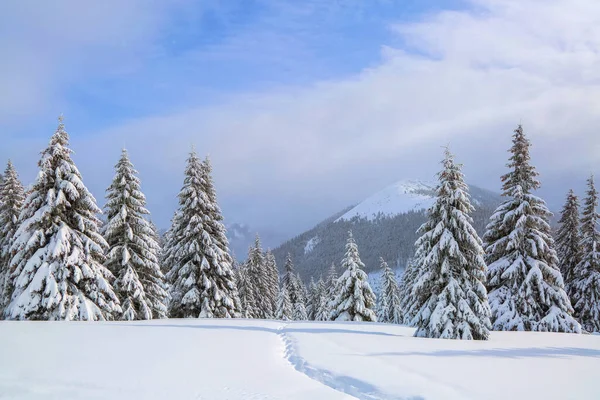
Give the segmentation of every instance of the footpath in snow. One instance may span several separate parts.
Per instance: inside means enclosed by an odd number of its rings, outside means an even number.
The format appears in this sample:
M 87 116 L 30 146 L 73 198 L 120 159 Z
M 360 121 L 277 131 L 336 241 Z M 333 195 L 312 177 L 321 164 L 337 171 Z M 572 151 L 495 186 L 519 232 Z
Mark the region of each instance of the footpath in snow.
M 207 399 L 408 399 L 599 399 L 600 395 L 597 373 L 600 368 L 600 336 L 541 333 L 494 332 L 489 342 L 473 342 L 413 338 L 411 328 L 390 325 L 362 323 L 288 323 L 253 320 L 161 320 L 132 323 L 119 322 L 103 323 L 0 322 L 0 399 Z

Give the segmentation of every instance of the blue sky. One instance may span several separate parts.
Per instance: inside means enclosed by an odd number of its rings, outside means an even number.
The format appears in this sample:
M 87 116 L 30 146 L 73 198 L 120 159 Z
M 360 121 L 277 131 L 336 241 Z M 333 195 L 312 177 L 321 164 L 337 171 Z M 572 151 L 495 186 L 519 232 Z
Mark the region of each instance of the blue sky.
M 220 197 L 227 220 L 249 223 L 253 228 L 294 234 L 398 179 L 432 177 L 438 167 L 439 145 L 449 143 L 466 166 L 469 181 L 490 189 L 498 189 L 514 124 L 522 121 L 531 132 L 537 163 L 545 180 L 545 193 L 558 206 L 571 181 L 579 188 L 589 173 L 597 170 L 599 140 L 596 134 L 600 56 L 599 7 L 593 0 L 416 1 L 377 0 L 295 1 L 263 0 L 219 2 L 116 0 L 86 4 L 72 0 L 47 3 L 10 0 L 2 4 L 0 15 L 0 49 L 7 57 L 0 67 L 0 133 L 4 138 L 0 158 L 13 158 L 26 184 L 35 177 L 37 155 L 55 128 L 57 114 L 64 113 L 80 170 L 101 205 L 121 146 L 128 147 L 142 178 L 151 211 L 160 226 L 166 227 L 175 207 L 186 154 L 194 143 L 201 154 L 211 153 Z M 565 155 L 557 162 L 548 162 L 547 155 L 560 151 Z

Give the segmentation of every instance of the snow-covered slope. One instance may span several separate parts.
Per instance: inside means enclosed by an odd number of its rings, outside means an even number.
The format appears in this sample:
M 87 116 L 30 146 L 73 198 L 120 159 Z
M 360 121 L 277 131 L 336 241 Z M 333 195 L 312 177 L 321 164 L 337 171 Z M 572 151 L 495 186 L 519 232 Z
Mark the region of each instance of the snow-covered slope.
M 336 220 L 349 220 L 355 217 L 365 218 L 370 220 L 375 218 L 379 215 L 384 216 L 389 216 L 401 214 L 411 211 L 415 211 L 428 208 L 434 203 L 434 194 L 435 184 L 433 183 L 416 180 L 403 180 L 389 186 L 369 197 Z
M 198 399 L 202 400 L 343 399 L 499 400 L 562 399 L 600 399 L 597 371 L 600 367 L 600 336 L 521 332 L 493 332 L 489 341 L 483 342 L 412 338 L 413 329 L 399 326 L 364 323 L 289 323 L 255 320 L 166 320 L 129 323 L 0 322 L 0 398 L 15 400 L 51 399 L 71 400 L 82 399 Z

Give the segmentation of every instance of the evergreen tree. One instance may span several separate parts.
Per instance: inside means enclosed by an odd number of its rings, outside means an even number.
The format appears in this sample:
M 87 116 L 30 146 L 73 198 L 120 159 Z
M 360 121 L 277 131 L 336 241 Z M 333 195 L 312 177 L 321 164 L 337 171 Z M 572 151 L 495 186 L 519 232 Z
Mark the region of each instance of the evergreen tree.
M 144 218 L 150 212 L 145 208 L 146 200 L 140 188 L 140 182 L 137 173 L 129 159 L 127 152 L 123 149 L 121 157 L 115 168 L 115 175 L 111 185 L 107 190 L 107 203 L 105 207 L 107 222 L 103 229 L 103 235 L 109 246 L 105 266 L 117 277 L 113 285 L 121 303 L 122 313 L 119 318 L 123 320 L 146 320 L 154 318 L 166 318 L 167 312 L 166 306 L 168 295 L 165 289 L 164 277 L 159 266 L 159 247 L 156 239 L 157 235 L 149 221 Z
M 210 190 L 211 185 L 207 181 L 207 170 L 206 163 L 202 163 L 193 150 L 188 159 L 183 187 L 179 195 L 179 209 L 174 217 L 166 246 L 166 263 L 169 269 L 167 278 L 171 285 L 170 316 L 176 318 L 230 318 L 239 316 L 240 304 L 231 260 L 226 251 L 226 243 L 219 233 L 221 224 L 217 205 Z
M 43 151 L 38 165 L 40 170 L 37 179 L 29 192 L 19 219 L 20 225 L 16 232 L 10 251 L 14 256 L 11 262 L 11 281 L 14 285 L 10 303 L 5 311 L 6 318 L 24 320 L 108 320 L 122 311 L 110 282 L 114 276 L 102 265 L 107 245 L 98 230 L 99 221 L 96 215 L 101 212 L 94 198 L 83 184 L 82 177 L 71 158 L 71 151 L 68 145 L 69 138 L 61 117 L 56 131 L 53 135 L 47 148 Z
M 490 312 L 485 285 L 486 268 L 481 240 L 472 225 L 473 221 L 470 215 L 474 209 L 470 202 L 470 196 L 461 171 L 462 166 L 455 163 L 453 155 L 446 148 L 442 171 L 438 175 L 439 183 L 436 189 L 436 201 L 428 211 L 428 220 L 419 230 L 422 235 L 416 242 L 417 276 L 413 289 L 417 312 L 413 321 L 417 328 L 415 336 L 422 337 L 469 340 L 488 340 L 490 324 Z
M 265 258 L 267 277 L 268 295 L 272 305 L 272 310 L 277 310 L 277 306 L 279 287 L 279 275 L 278 271 L 275 257 L 270 249 L 266 251 Z
M 289 295 L 292 306 L 292 314 L 294 320 L 305 320 L 308 318 L 306 309 L 301 281 L 296 273 L 295 273 L 293 264 L 290 253 L 288 254 L 284 268 L 285 272 L 282 281 L 282 287 L 285 288 Z
M 279 291 L 277 303 L 276 319 L 280 320 L 289 321 L 293 319 L 293 313 L 292 304 L 287 290 L 284 285 Z
M 239 295 L 242 314 L 242 318 L 257 318 L 258 315 L 256 302 L 254 296 L 255 289 L 253 288 L 252 281 L 249 279 L 246 265 L 237 268 L 236 278 Z
M 413 326 L 413 322 L 417 312 L 417 305 L 415 301 L 415 297 L 413 295 L 413 290 L 418 271 L 416 267 L 419 263 L 413 259 L 408 261 L 402 276 L 399 287 L 400 297 L 400 307 L 403 312 L 403 324 Z
M 328 315 L 331 316 L 332 308 L 332 304 L 337 296 L 338 292 L 338 276 L 336 268 L 335 263 L 332 263 L 329 269 L 325 284 L 327 293 L 327 299 Z
M 308 320 L 315 320 L 315 316 L 319 303 L 319 299 L 317 298 L 318 294 L 316 282 L 312 276 L 311 279 L 308 290 L 309 292 L 309 298 L 307 304 L 307 312 Z
M 317 307 L 315 311 L 315 321 L 328 321 L 330 317 L 331 312 L 329 306 L 329 293 L 322 278 L 317 283 L 317 293 L 316 300 Z
M 598 205 L 598 192 L 595 187 L 593 177 L 589 177 L 587 196 L 585 200 L 581 225 L 581 247 L 583 250 L 583 255 L 575 270 L 575 275 L 572 289 L 574 306 L 576 315 L 581 322 L 585 330 L 589 332 L 600 332 L 600 233 L 598 230 L 598 224 L 600 217 L 597 211 Z
M 378 322 L 384 322 L 398 324 L 402 324 L 403 315 L 400 303 L 399 290 L 395 274 L 393 271 L 384 260 L 383 258 L 380 258 L 382 272 L 382 279 L 379 298 L 378 317 Z
M 572 287 L 575 276 L 575 270 L 580 261 L 582 256 L 579 218 L 579 200 L 572 190 L 570 190 L 559 221 L 560 226 L 557 231 L 556 238 L 556 248 L 560 264 L 560 268 L 567 293 L 572 297 L 573 295 Z
M 580 332 L 580 326 L 571 315 L 573 311 L 568 297 L 565 291 L 562 276 L 558 268 L 558 261 L 549 223 L 551 214 L 543 200 L 531 193 L 541 186 L 537 179 L 538 173 L 530 163 L 529 149 L 531 144 L 524 134 L 521 126 L 517 127 L 513 136 L 510 161 L 507 166 L 511 170 L 502 177 L 503 185 L 503 196 L 507 197 L 492 216 L 484 237 L 486 256 L 488 267 L 488 294 L 492 315 L 493 330 L 512 330 L 567 332 Z
M 11 290 L 12 286 L 9 282 L 10 273 L 9 268 L 10 260 L 12 256 L 10 249 L 13 239 L 15 233 L 18 228 L 18 220 L 25 198 L 23 186 L 19 180 L 17 172 L 9 159 L 0 187 L 0 318 L 4 308 L 9 302 L 11 295 Z
M 255 318 L 268 319 L 274 317 L 276 309 L 273 309 L 273 302 L 271 298 L 273 291 L 270 285 L 271 279 L 269 267 L 261 245 L 258 233 L 255 239 L 255 244 L 249 248 L 248 258 L 246 262 L 246 270 L 248 277 L 252 283 L 253 295 L 255 302 Z
M 375 322 L 376 320 L 374 309 L 376 305 L 376 298 L 368 282 L 368 275 L 363 271 L 364 265 L 360 259 L 358 248 L 350 231 L 346 249 L 346 255 L 342 262 L 342 266 L 346 269 L 342 276 L 338 279 L 338 293 L 332 303 L 331 320 L 338 321 L 366 321 Z

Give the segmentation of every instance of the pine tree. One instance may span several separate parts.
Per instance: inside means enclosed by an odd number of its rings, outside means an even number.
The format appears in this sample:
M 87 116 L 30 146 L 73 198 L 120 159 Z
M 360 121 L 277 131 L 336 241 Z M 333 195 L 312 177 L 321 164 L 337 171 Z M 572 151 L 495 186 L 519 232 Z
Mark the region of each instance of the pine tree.
M 218 208 L 208 182 L 206 163 L 201 162 L 193 150 L 187 161 L 184 183 L 179 195 L 179 209 L 174 218 L 166 246 L 166 263 L 169 269 L 167 278 L 171 285 L 170 316 L 176 318 L 230 318 L 239 316 L 240 304 L 231 260 L 226 251 L 226 241 L 220 235 L 221 228 Z
M 166 318 L 168 294 L 165 289 L 165 279 L 160 269 L 159 262 L 160 249 L 156 240 L 157 235 L 149 221 L 144 218 L 150 212 L 145 208 L 146 200 L 140 188 L 140 181 L 126 151 L 123 149 L 121 157 L 115 168 L 115 175 L 111 185 L 107 190 L 107 203 L 105 207 L 107 222 L 103 229 L 103 235 L 109 246 L 105 266 L 115 275 L 116 279 L 113 285 L 121 303 L 122 313 L 119 318 L 123 320 L 146 320 L 154 318 Z
M 419 263 L 413 259 L 408 260 L 408 261 L 402 276 L 399 287 L 400 299 L 400 307 L 403 312 L 403 324 L 410 326 L 413 326 L 413 322 L 418 310 L 413 294 L 413 290 L 418 271 L 416 267 Z
M 492 315 L 493 330 L 519 331 L 580 332 L 580 326 L 571 315 L 573 311 L 568 297 L 565 291 L 549 223 L 551 214 L 543 200 L 531 193 L 541 186 L 537 179 L 538 173 L 530 163 L 529 149 L 531 144 L 524 134 L 521 126 L 517 127 L 513 136 L 510 161 L 507 166 L 511 170 L 502 177 L 503 185 L 503 194 L 507 199 L 497 208 L 488 225 L 484 238 L 488 271 L 488 294 Z
M 381 268 L 383 272 L 380 293 L 378 298 L 379 302 L 378 311 L 378 321 L 397 324 L 402 324 L 403 315 L 400 303 L 399 290 L 395 274 L 393 271 L 384 260 L 383 258 L 380 258 Z
M 284 285 L 279 291 L 277 303 L 276 319 L 280 320 L 289 321 L 293 319 L 293 313 L 292 304 L 287 290 Z
M 315 321 L 328 321 L 330 317 L 331 312 L 329 306 L 329 293 L 322 278 L 317 283 L 317 307 L 315 311 Z
M 436 338 L 471 340 L 487 340 L 489 336 L 490 320 L 490 312 L 485 285 L 486 268 L 481 240 L 472 225 L 473 221 L 470 215 L 474 210 L 461 170 L 462 166 L 454 162 L 454 157 L 446 148 L 442 171 L 438 175 L 439 183 L 436 189 L 436 201 L 428 211 L 428 220 L 418 231 L 423 235 L 416 241 L 417 276 L 413 289 L 417 311 L 414 322 L 417 329 L 414 336 Z
M 580 262 L 582 256 L 579 217 L 579 200 L 572 190 L 570 190 L 559 221 L 560 226 L 557 231 L 556 238 L 556 248 L 560 264 L 560 268 L 567 293 L 572 297 L 573 293 L 572 289 L 574 278 L 574 274 L 576 267 Z
M 309 292 L 309 298 L 307 304 L 307 312 L 308 320 L 315 320 L 315 316 L 319 303 L 319 299 L 317 298 L 318 294 L 316 282 L 312 276 L 311 279 L 308 290 Z
M 20 224 L 10 251 L 14 254 L 11 263 L 11 277 L 14 287 L 10 303 L 5 311 L 6 318 L 24 320 L 108 320 L 122 311 L 110 282 L 113 278 L 112 274 L 102 265 L 107 244 L 98 231 L 99 220 L 96 215 L 101 212 L 92 196 L 83 183 L 82 178 L 71 158 L 71 151 L 68 146 L 69 139 L 61 117 L 56 131 L 52 137 L 48 147 L 43 151 L 38 165 L 40 169 L 37 179 L 29 193 L 19 220 Z
M 279 275 L 276 263 L 276 259 L 271 250 L 267 250 L 267 251 L 264 257 L 266 269 L 267 295 L 270 301 L 272 310 L 276 311 L 278 302 L 279 282 Z
M 257 233 L 254 245 L 249 248 L 248 258 L 245 264 L 247 274 L 252 283 L 253 293 L 253 297 L 255 301 L 255 318 L 268 319 L 274 317 L 276 310 L 272 308 L 273 304 L 271 296 L 273 292 L 272 288 L 270 287 L 271 279 L 265 255 L 263 252 L 259 236 Z
M 346 269 L 338 281 L 338 294 L 332 303 L 331 320 L 338 321 L 366 321 L 375 322 L 376 320 L 374 309 L 376 305 L 376 298 L 368 282 L 368 275 L 363 271 L 364 265 L 360 259 L 359 250 L 350 231 L 349 236 L 346 246 L 346 255 L 342 262 L 342 266 Z
M 282 280 L 282 287 L 285 288 L 289 295 L 292 306 L 292 314 L 294 320 L 305 320 L 308 318 L 306 309 L 301 281 L 295 272 L 290 253 L 288 254 L 285 265 L 285 273 Z
M 0 317 L 4 308 L 9 302 L 11 296 L 12 284 L 10 284 L 8 279 L 10 275 L 9 266 L 12 256 L 10 249 L 13 239 L 15 233 L 18 228 L 18 220 L 25 198 L 23 186 L 19 180 L 17 172 L 9 159 L 0 187 Z
M 600 332 L 600 233 L 598 230 L 598 224 L 600 220 L 600 216 L 597 211 L 598 205 L 598 192 L 595 186 L 593 176 L 588 179 L 588 187 L 587 196 L 585 200 L 581 225 L 581 243 L 580 245 L 583 250 L 583 255 L 575 270 L 575 274 L 572 290 L 575 313 L 586 331 L 591 332 Z
M 336 268 L 335 263 L 332 263 L 328 271 L 328 274 L 326 280 L 327 299 L 328 315 L 331 316 L 332 308 L 332 304 L 338 294 L 338 276 Z
M 255 289 L 253 288 L 252 281 L 248 278 L 247 268 L 244 264 L 237 269 L 236 278 L 240 301 L 242 318 L 257 318 L 257 307 L 254 295 Z

